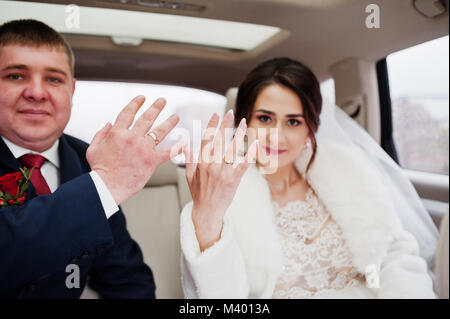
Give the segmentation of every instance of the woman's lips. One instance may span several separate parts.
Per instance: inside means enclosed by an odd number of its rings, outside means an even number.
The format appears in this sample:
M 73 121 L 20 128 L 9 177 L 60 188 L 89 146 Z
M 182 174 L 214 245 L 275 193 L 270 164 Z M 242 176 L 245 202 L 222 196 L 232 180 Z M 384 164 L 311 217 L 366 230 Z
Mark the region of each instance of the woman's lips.
M 278 155 L 283 153 L 287 151 L 286 150 L 282 150 L 278 149 L 279 150 L 274 150 L 268 147 L 265 147 L 266 153 L 270 155 Z

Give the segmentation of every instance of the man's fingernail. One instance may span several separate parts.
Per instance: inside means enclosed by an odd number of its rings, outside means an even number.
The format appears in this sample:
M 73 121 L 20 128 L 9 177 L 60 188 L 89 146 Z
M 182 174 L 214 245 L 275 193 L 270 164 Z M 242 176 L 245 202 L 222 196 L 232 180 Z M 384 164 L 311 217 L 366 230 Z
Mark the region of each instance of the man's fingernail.
M 230 119 L 233 117 L 233 110 L 231 109 L 225 114 L 224 119 L 225 119 L 229 120 Z

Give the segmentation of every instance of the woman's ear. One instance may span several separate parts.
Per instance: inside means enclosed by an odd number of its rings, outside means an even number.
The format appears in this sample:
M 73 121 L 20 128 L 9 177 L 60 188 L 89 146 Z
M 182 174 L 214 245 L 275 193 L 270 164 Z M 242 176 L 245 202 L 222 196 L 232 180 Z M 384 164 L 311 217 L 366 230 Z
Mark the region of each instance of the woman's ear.
M 309 136 L 306 140 L 304 147 L 304 149 L 311 148 L 311 139 Z
M 294 162 L 297 169 L 301 174 L 301 175 L 305 177 L 306 175 L 306 169 L 310 160 L 311 160 L 313 154 L 311 138 L 312 137 L 308 136 L 303 149 L 299 155 L 299 156 Z

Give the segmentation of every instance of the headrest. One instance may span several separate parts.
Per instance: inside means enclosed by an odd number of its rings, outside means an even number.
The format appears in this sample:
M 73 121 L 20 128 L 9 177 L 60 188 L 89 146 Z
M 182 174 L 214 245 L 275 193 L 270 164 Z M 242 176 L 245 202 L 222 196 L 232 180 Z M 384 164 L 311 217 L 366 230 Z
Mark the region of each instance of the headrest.
M 228 89 L 226 93 L 227 104 L 226 105 L 225 113 L 229 111 L 230 109 L 234 109 L 232 110 L 235 111 L 236 99 L 237 99 L 238 89 L 237 87 L 233 87 L 233 88 Z
M 145 187 L 154 187 L 168 185 L 177 185 L 178 183 L 177 165 L 170 160 L 157 167 L 157 168 L 150 179 L 146 184 Z
M 172 184 L 173 185 L 178 185 L 177 165 L 170 160 L 165 163 L 160 165 L 156 170 L 148 182 L 147 182 L 145 187 L 154 187 L 168 185 Z M 230 109 L 235 109 L 235 105 L 238 91 L 237 87 L 228 89 L 226 93 L 226 97 L 227 101 L 226 108 L 225 113 Z

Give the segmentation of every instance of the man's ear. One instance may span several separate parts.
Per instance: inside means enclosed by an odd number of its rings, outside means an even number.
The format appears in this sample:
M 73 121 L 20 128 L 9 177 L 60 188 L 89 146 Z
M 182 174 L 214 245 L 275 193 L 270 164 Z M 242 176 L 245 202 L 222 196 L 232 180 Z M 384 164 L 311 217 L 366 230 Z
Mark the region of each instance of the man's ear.
M 76 80 L 77 79 L 73 78 L 72 83 L 72 98 L 74 93 L 75 92 L 76 84 Z

